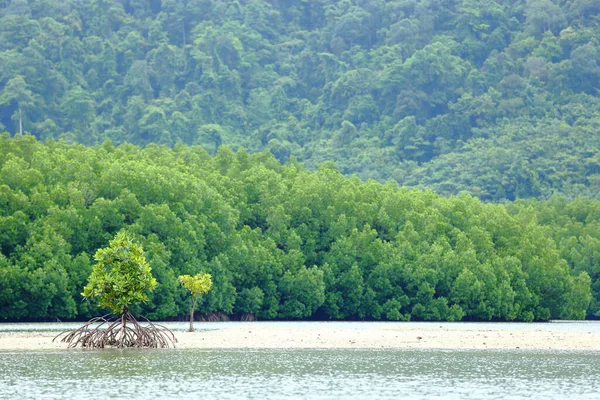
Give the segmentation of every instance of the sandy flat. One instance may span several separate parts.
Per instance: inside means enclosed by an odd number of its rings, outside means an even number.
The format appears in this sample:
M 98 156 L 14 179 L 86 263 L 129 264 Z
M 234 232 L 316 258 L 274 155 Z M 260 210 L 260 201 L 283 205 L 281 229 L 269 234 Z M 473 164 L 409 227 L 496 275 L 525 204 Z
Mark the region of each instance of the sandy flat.
M 252 326 L 254 327 L 229 327 L 217 330 L 190 332 L 176 332 L 177 348 L 387 348 L 412 349 L 530 349 L 563 350 L 600 350 L 600 332 L 546 330 L 542 329 L 464 329 L 441 327 L 416 327 L 335 328 Z M 67 347 L 65 343 L 52 340 L 56 334 L 38 333 L 0 333 L 0 350 L 26 350 L 63 349 Z

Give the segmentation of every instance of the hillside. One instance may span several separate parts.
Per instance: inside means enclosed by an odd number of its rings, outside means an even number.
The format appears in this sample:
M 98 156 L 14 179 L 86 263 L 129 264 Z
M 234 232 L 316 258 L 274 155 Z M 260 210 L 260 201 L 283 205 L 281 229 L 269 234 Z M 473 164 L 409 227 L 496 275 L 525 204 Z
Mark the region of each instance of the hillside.
M 406 186 L 432 189 L 441 194 L 456 194 L 464 190 L 484 200 L 500 201 L 526 197 L 545 198 L 560 192 L 568 198 L 597 195 L 600 188 L 600 3 L 592 0 L 395 0 L 295 1 L 176 0 L 9 0 L 0 3 L 0 131 L 30 132 L 40 139 L 59 138 L 92 146 L 110 139 L 113 143 L 202 145 L 213 155 L 221 144 L 254 152 L 268 149 L 283 163 L 293 155 L 310 170 L 327 161 L 335 161 L 341 172 L 382 181 L 391 179 Z

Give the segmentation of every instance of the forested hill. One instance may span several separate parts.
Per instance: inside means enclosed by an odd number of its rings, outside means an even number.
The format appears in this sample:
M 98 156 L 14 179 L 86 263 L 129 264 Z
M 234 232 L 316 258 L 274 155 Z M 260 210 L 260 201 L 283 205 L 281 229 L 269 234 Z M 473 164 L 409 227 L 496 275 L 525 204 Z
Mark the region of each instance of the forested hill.
M 219 0 L 0 0 L 0 130 L 31 132 L 40 139 L 59 138 L 91 145 L 110 139 L 115 143 L 201 144 L 212 154 L 222 144 L 255 152 L 268 149 L 282 162 L 294 155 L 311 170 L 327 160 L 335 161 L 343 173 L 355 173 L 362 178 L 394 179 L 402 185 L 431 188 L 444 195 L 465 190 L 486 201 L 545 196 L 559 191 L 571 198 L 580 195 L 595 196 L 600 188 L 600 16 L 600 2 L 593 0 L 311 0 L 249 1 Z

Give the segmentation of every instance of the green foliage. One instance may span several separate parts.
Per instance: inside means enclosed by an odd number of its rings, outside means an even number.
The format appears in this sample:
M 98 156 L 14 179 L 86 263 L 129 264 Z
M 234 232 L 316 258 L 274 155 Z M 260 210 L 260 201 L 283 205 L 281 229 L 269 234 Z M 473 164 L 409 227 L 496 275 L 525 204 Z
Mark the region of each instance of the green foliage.
M 29 0 L 4 2 L 0 10 L 0 129 L 22 134 L 28 131 L 41 140 L 58 139 L 90 145 L 106 142 L 135 144 L 200 145 L 214 155 L 222 145 L 254 151 L 270 150 L 280 162 L 297 159 L 313 171 L 326 161 L 335 161 L 341 172 L 380 181 L 395 180 L 403 186 L 434 189 L 438 194 L 455 195 L 465 191 L 485 201 L 502 201 L 520 198 L 548 198 L 557 191 L 572 199 L 582 196 L 595 197 L 600 186 L 599 140 L 600 36 L 599 7 L 594 0 L 560 1 L 543 0 L 369 1 L 237 1 L 225 0 L 179 1 Z M 8 164 L 6 174 L 19 169 Z
M 116 147 L 109 142 L 93 147 L 49 141 L 43 144 L 29 135 L 13 137 L 0 134 L 0 318 L 13 320 L 41 318 L 85 318 L 99 313 L 96 305 L 81 296 L 98 296 L 101 305 L 119 312 L 130 306 L 156 320 L 184 315 L 190 311 L 190 300 L 177 277 L 210 274 L 213 288 L 196 299 L 201 313 L 223 312 L 229 314 L 255 313 L 260 319 L 289 318 L 420 320 L 485 320 L 522 321 L 592 317 L 600 314 L 600 202 L 589 199 L 568 200 L 557 195 L 548 201 L 519 201 L 503 205 L 487 204 L 467 194 L 444 198 L 431 191 L 414 190 L 341 175 L 330 162 L 312 173 L 293 159 L 283 166 L 270 152 L 254 153 L 222 147 L 213 158 L 203 148 L 178 144 L 174 149 L 151 144 L 142 149 L 127 143 Z
M 324 303 L 325 297 L 325 286 L 323 278 L 323 271 L 315 267 L 309 269 L 304 266 L 294 274 L 289 270 L 285 272 L 279 283 L 280 289 L 282 295 L 279 316 L 283 318 L 303 318 L 312 316 L 315 311 Z
M 137 244 L 124 232 L 120 232 L 109 243 L 108 247 L 100 249 L 95 253 L 94 258 L 97 262 L 93 268 L 87 284 L 83 289 L 82 295 L 87 298 L 98 298 L 98 304 L 102 307 L 110 308 L 114 313 L 119 314 L 127 313 L 130 307 L 139 302 L 148 301 L 148 296 L 146 292 L 154 290 L 157 285 L 157 281 L 152 275 L 150 266 L 146 260 L 141 246 Z
M 212 282 L 210 274 L 203 274 L 201 273 L 194 276 L 186 275 L 180 275 L 178 278 L 181 283 L 191 294 L 193 298 L 199 298 L 202 294 L 206 294 L 211 288 L 213 283 Z

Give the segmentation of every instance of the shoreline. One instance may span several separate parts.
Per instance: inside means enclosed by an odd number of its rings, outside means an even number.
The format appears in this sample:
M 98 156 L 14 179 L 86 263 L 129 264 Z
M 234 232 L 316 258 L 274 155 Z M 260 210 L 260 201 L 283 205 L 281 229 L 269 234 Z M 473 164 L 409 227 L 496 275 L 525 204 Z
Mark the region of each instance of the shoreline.
M 340 349 L 413 349 L 478 350 L 492 349 L 503 350 L 513 349 L 530 350 L 561 350 L 600 351 L 600 332 L 592 331 L 556 331 L 540 329 L 525 329 L 449 328 L 442 325 L 438 327 L 397 327 L 343 328 L 241 326 L 227 327 L 215 330 L 198 330 L 194 332 L 174 332 L 177 339 L 176 349 L 258 349 L 262 348 L 301 349 L 335 348 Z M 21 350 L 50 350 L 67 349 L 67 345 L 59 340 L 52 341 L 57 333 L 26 332 L 14 333 L 0 332 L 0 351 Z M 202 329 L 201 323 L 197 328 Z

